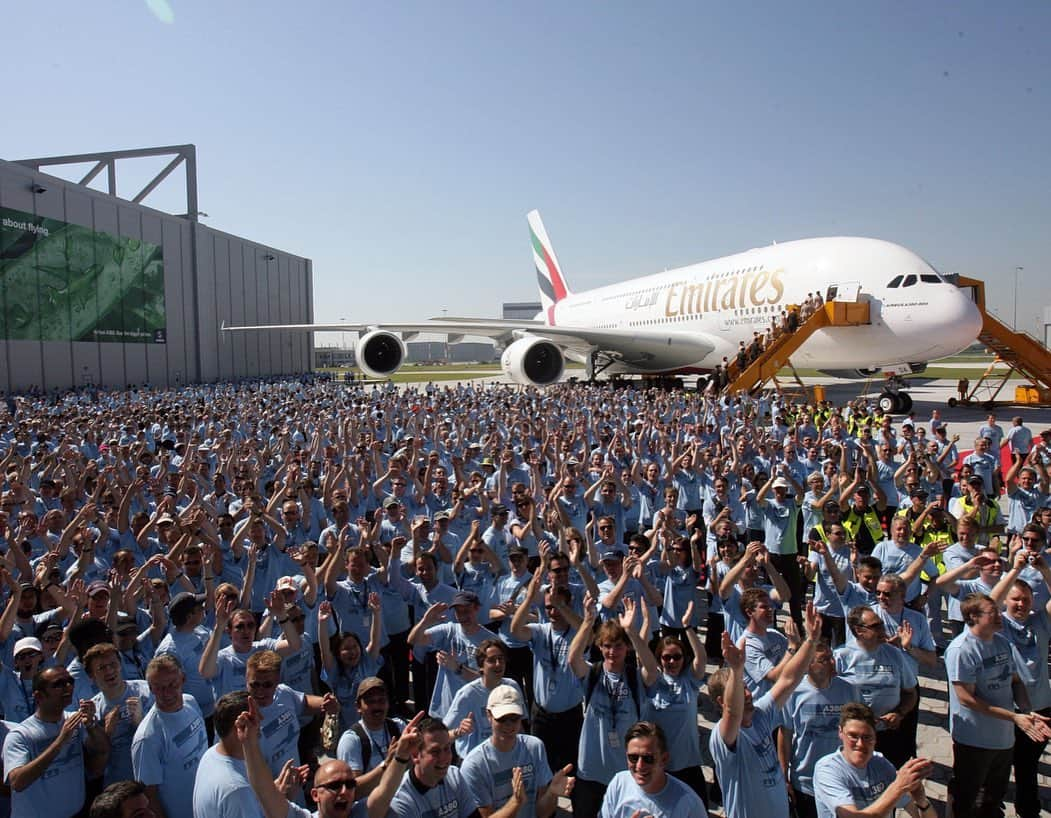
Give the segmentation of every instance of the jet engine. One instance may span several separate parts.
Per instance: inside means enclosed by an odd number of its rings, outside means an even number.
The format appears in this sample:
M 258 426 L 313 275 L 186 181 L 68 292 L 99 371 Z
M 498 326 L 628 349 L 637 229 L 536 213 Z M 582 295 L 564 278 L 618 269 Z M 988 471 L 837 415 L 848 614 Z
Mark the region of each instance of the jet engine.
M 405 361 L 407 353 L 406 347 L 402 339 L 392 333 L 380 330 L 373 330 L 360 337 L 356 347 L 356 357 L 359 368 L 371 378 L 385 378 L 395 373 Z
M 543 339 L 526 337 L 513 342 L 502 352 L 501 365 L 504 373 L 516 383 L 543 386 L 557 382 L 562 376 L 564 369 L 564 359 L 561 351 L 555 344 Z

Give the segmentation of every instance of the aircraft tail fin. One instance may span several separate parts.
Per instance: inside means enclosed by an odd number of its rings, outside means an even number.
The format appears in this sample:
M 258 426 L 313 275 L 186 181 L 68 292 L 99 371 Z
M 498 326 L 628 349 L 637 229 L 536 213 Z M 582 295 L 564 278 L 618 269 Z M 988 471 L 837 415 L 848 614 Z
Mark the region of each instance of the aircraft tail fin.
M 550 325 L 554 325 L 554 305 L 571 293 L 567 285 L 538 211 L 533 209 L 528 215 L 528 219 L 534 262 L 536 268 L 539 291 L 546 322 Z

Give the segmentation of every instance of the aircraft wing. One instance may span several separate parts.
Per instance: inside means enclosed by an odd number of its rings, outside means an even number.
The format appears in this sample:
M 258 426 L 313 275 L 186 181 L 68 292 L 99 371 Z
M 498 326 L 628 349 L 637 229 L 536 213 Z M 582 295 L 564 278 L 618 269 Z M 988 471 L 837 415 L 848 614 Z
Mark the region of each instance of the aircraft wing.
M 452 344 L 467 336 L 490 338 L 502 347 L 523 337 L 544 338 L 565 351 L 582 357 L 597 352 L 644 371 L 658 371 L 695 364 L 716 349 L 713 340 L 699 333 L 667 330 L 621 329 L 601 329 L 567 326 L 549 326 L 540 321 L 495 319 L 443 318 L 414 323 L 334 324 L 307 324 L 222 327 L 226 332 L 260 330 L 361 332 L 379 331 L 399 334 L 407 342 L 422 334 L 444 335 Z

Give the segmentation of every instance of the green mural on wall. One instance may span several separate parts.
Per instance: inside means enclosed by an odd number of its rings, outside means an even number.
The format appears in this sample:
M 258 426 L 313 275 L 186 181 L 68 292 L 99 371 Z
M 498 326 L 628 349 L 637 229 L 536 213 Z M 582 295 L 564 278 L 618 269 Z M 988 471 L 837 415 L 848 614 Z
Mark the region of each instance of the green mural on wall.
M 166 343 L 163 257 L 161 247 L 138 239 L 124 238 L 85 227 L 6 208 L 0 208 L 0 298 L 0 337 L 10 340 L 79 341 Z

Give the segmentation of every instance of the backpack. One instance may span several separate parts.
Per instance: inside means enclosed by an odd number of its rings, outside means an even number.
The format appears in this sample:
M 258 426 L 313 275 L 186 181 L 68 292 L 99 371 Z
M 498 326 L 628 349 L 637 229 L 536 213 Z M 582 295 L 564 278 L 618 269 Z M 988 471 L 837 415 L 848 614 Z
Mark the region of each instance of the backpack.
M 369 770 L 369 765 L 371 758 L 373 741 L 360 721 L 354 724 L 351 729 L 359 738 L 361 746 L 361 756 L 363 768 L 363 772 Z M 391 743 L 395 742 L 401 735 L 401 731 L 396 722 L 389 718 L 383 722 L 390 737 Z
M 626 663 L 624 672 L 628 688 L 635 705 L 637 720 L 641 717 L 637 667 L 630 663 Z M 602 663 L 592 666 L 589 672 L 584 701 L 586 709 L 602 672 Z

